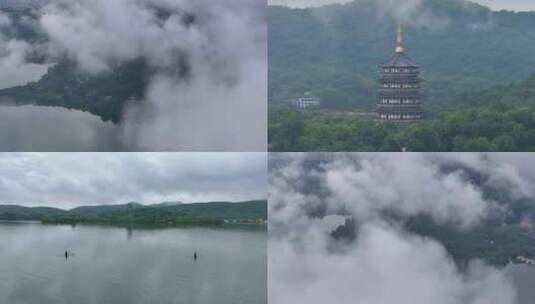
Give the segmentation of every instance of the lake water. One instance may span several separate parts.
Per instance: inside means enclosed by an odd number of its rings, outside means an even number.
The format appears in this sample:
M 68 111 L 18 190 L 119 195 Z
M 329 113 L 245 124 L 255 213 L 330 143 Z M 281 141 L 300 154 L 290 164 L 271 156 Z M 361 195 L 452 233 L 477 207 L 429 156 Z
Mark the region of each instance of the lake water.
M 117 151 L 124 150 L 120 141 L 121 132 L 119 127 L 109 122 L 104 122 L 98 117 L 85 112 L 57 107 L 23 106 L 0 106 L 0 151 L 45 151 L 49 152 L 60 151 L 67 151 L 71 152 L 84 151 Z
M 92 226 L 48 226 L 37 223 L 12 223 L 0 222 L 0 303 L 21 304 L 48 304 L 122 303 L 227 304 L 267 304 L 267 231 L 252 228 L 220 229 L 197 228 L 146 230 L 130 230 L 123 228 Z M 195 262 L 192 255 L 197 250 L 200 258 Z M 64 251 L 69 250 L 72 256 L 65 260 Z
M 518 304 L 531 304 L 535 303 L 535 267 L 526 265 L 511 265 L 507 266 L 505 270 L 507 274 L 513 281 L 518 293 Z

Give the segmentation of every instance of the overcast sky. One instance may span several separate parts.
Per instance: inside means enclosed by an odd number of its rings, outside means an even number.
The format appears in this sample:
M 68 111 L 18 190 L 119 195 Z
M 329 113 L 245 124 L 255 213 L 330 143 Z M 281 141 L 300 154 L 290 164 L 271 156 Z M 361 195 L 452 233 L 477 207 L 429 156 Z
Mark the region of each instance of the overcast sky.
M 471 2 L 479 3 L 490 7 L 493 9 L 498 10 L 503 9 L 520 11 L 535 10 L 535 0 L 472 0 Z M 354 1 L 352 0 L 268 0 L 269 5 L 288 5 L 296 7 L 319 6 L 326 4 L 335 3 L 344 3 Z M 398 0 L 403 1 L 405 0 Z
M 6 153 L 0 155 L 0 204 L 18 204 L 36 206 L 49 206 L 69 208 L 81 205 L 124 203 L 134 201 L 148 204 L 166 201 L 198 202 L 213 201 L 237 201 L 253 199 L 265 199 L 267 195 L 266 174 L 266 153 L 49 153 Z

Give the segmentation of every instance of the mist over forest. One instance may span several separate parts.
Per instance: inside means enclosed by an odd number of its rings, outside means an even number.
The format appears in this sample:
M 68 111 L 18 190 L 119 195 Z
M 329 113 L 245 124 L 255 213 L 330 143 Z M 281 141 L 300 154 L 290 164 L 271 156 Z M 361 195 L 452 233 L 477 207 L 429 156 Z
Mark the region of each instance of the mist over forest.
M 529 164 L 532 157 L 528 154 L 454 154 L 410 153 L 406 154 L 338 153 L 287 153 L 270 155 L 270 171 L 269 216 L 270 222 L 268 275 L 272 280 L 268 290 L 274 304 L 295 301 L 311 303 L 324 303 L 332 300 L 378 304 L 423 302 L 472 304 L 479 303 L 519 303 L 517 289 L 503 267 L 518 262 L 517 256 L 533 257 L 535 253 L 533 242 L 533 221 L 535 214 L 535 197 L 530 186 L 535 179 Z
M 66 108 L 88 112 L 106 122 L 110 121 L 118 126 L 116 133 L 119 142 L 106 150 L 181 150 L 235 150 L 262 151 L 266 144 L 266 43 L 267 28 L 263 1 L 221 1 L 215 5 L 209 1 L 129 0 L 111 1 L 58 1 L 8 3 L 0 7 L 0 38 L 2 53 L 0 64 L 10 76 L 19 81 L 0 84 L 0 103 L 7 105 L 31 105 Z M 103 150 L 97 146 L 90 150 Z M 44 71 L 35 69 L 45 66 Z M 45 150 L 37 145 L 34 149 Z

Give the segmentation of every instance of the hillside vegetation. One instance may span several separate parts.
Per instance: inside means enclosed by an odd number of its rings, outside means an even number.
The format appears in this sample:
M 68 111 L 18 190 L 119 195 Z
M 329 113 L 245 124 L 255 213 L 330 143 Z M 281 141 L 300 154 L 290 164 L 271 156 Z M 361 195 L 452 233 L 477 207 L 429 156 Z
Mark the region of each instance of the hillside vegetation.
M 272 6 L 268 8 L 269 34 L 269 99 L 274 103 L 284 103 L 290 98 L 311 91 L 322 98 L 326 109 L 374 110 L 378 74 L 377 66 L 386 61 L 393 52 L 397 20 L 393 16 L 405 10 L 397 7 L 380 7 L 386 1 L 356 0 L 347 4 L 305 9 L 294 9 Z M 525 78 L 535 71 L 535 31 L 535 13 L 502 11 L 496 12 L 482 6 L 461 0 L 422 0 L 420 5 L 411 9 L 407 15 L 399 18 L 405 21 L 405 47 L 410 57 L 423 66 L 424 89 L 427 112 L 441 111 L 453 93 L 476 90 L 496 85 L 520 80 Z
M 155 68 L 151 68 L 146 59 L 138 58 L 125 62 L 110 63 L 110 69 L 96 74 L 92 74 L 82 71 L 75 62 L 65 55 L 58 58 L 50 58 L 35 51 L 27 55 L 26 61 L 33 63 L 46 63 L 51 65 L 47 72 L 40 80 L 20 86 L 0 90 L 0 103 L 6 104 L 50 106 L 61 107 L 89 112 L 100 117 L 104 121 L 119 123 L 124 119 L 126 108 L 129 104 L 138 104 L 144 99 L 151 78 L 156 72 Z M 28 8 L 22 9 L 4 8 L 0 6 L 0 12 L 6 15 L 11 21 L 10 26 L 3 26 L 0 33 L 8 39 L 16 39 L 36 45 L 48 43 L 48 37 L 34 25 L 38 22 L 40 11 Z M 189 69 L 186 56 L 182 54 L 176 54 L 176 64 L 165 68 L 167 74 L 182 79 L 188 77 Z M 189 24 L 195 22 L 195 16 L 186 13 L 182 22 Z M 158 18 L 166 18 L 169 13 L 162 9 L 158 13 Z
M 37 207 L 33 208 L 11 205 L 0 205 L 0 220 L 29 220 L 40 221 L 47 224 L 71 224 L 84 223 L 88 224 L 133 225 L 173 226 L 186 225 L 221 225 L 227 220 L 241 222 L 247 222 L 260 219 L 267 220 L 267 201 L 249 201 L 240 203 L 220 202 L 215 202 L 188 204 L 178 204 L 174 205 L 162 204 L 146 206 L 136 203 L 117 205 L 83 206 L 68 210 L 44 207 Z

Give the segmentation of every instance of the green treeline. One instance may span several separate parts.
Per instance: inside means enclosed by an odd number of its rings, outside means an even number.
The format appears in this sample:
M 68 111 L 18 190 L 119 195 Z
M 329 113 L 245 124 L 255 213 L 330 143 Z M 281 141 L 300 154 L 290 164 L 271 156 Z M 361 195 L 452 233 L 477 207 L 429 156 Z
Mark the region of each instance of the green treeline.
M 124 226 L 164 226 L 211 225 L 221 225 L 224 223 L 223 219 L 206 217 L 196 217 L 183 213 L 163 211 L 156 208 L 140 208 L 131 210 L 94 214 L 79 214 L 73 213 L 49 217 L 45 217 L 40 221 L 45 224 L 67 224 L 71 225 L 80 224 L 98 224 Z
M 162 226 L 211 225 L 221 225 L 227 222 L 232 223 L 250 223 L 263 224 L 267 219 L 267 200 L 258 200 L 256 201 L 234 202 L 213 202 L 184 204 L 173 202 L 165 202 L 160 204 L 146 205 L 135 203 L 108 205 L 82 206 L 68 210 L 46 207 L 28 207 L 13 205 L 0 205 L 0 220 L 17 221 L 40 221 L 46 224 L 97 224 L 127 226 L 153 226 L 158 227 Z
M 387 61 L 394 51 L 396 20 L 384 11 L 381 1 L 369 0 L 355 0 L 342 5 L 338 4 L 308 9 L 295 9 L 279 6 L 269 6 L 268 11 L 269 101 L 273 104 L 281 104 L 308 91 L 322 98 L 324 110 L 356 110 L 373 111 L 376 101 L 378 65 Z M 423 88 L 427 103 L 433 112 L 447 105 L 441 102 L 456 93 L 519 80 L 528 77 L 535 70 L 535 32 L 529 29 L 535 28 L 535 12 L 492 11 L 485 7 L 468 1 L 458 0 L 423 0 L 411 7 L 410 20 L 404 27 L 404 43 L 409 57 L 422 66 Z
M 289 109 L 274 109 L 270 110 L 269 133 L 270 151 L 383 151 L 400 151 L 404 148 L 409 151 L 427 152 L 514 151 L 535 151 L 535 94 L 529 96 L 534 102 L 530 104 L 528 98 L 523 99 L 523 103 L 507 102 L 503 99 L 488 97 L 489 105 L 459 107 L 454 110 L 449 110 L 406 128 L 399 128 L 390 124 L 380 125 L 371 118 L 365 118 L 351 114 L 321 111 L 304 113 Z M 491 100 L 499 100 L 496 104 Z

